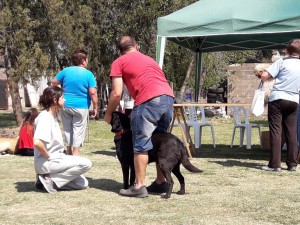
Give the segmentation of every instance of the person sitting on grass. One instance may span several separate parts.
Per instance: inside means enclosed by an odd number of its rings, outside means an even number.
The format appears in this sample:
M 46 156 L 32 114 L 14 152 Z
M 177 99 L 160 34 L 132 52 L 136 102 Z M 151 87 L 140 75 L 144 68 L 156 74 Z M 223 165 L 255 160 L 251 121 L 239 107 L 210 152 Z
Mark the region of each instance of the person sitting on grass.
M 34 150 L 33 139 L 34 131 L 33 127 L 35 118 L 38 116 L 38 110 L 35 108 L 31 108 L 26 112 L 22 126 L 19 133 L 19 137 L 17 147 L 17 151 L 14 153 L 24 156 L 33 156 L 34 154 Z
M 56 193 L 57 189 L 70 190 L 78 190 L 88 188 L 88 180 L 81 174 L 83 174 L 91 169 L 92 165 L 91 160 L 79 156 L 67 155 L 64 152 L 64 143 L 59 123 L 57 117 L 59 110 L 63 107 L 64 101 L 61 88 L 56 86 L 50 86 L 45 89 L 39 100 L 39 105 L 43 107 L 44 109 L 35 120 L 34 145 L 34 162 L 35 170 L 38 175 L 38 179 L 43 185 L 46 191 L 52 194 Z

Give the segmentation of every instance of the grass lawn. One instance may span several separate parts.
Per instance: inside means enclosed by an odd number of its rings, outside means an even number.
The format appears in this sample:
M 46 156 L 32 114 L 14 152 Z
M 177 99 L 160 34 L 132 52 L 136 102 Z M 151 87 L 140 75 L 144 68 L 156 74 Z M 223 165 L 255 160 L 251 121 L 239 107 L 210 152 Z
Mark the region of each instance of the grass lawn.
M 235 138 L 235 146 L 230 148 L 231 137 L 233 128 L 232 120 L 214 118 L 212 121 L 215 127 L 216 141 L 216 149 L 211 144 L 211 134 L 209 128 L 204 128 L 204 135 L 201 148 L 197 150 L 190 162 L 205 171 L 200 174 L 193 174 L 181 167 L 186 183 L 186 194 L 181 196 L 175 193 L 180 187 L 174 175 L 173 177 L 175 183 L 173 193 L 169 200 L 161 199 L 159 195 L 151 195 L 147 198 L 143 199 L 128 198 L 119 196 L 118 192 L 122 187 L 122 175 L 120 165 L 115 156 L 113 137 L 109 126 L 102 121 L 90 121 L 89 131 L 81 155 L 92 160 L 94 166 L 86 175 L 90 183 L 90 188 L 82 191 L 61 191 L 54 195 L 43 192 L 38 192 L 33 188 L 35 177 L 32 157 L 10 156 L 0 156 L 0 224 L 69 224 L 162 224 L 271 224 L 300 224 L 300 181 L 300 172 L 289 172 L 285 170 L 281 172 L 267 172 L 260 170 L 260 166 L 267 164 L 269 152 L 260 148 L 257 131 L 254 130 L 252 139 L 253 145 L 251 150 L 246 150 L 245 146 L 241 148 L 238 147 L 239 136 Z M 147 175 L 146 180 L 149 185 L 155 178 L 155 164 L 150 164 L 147 169 Z M 283 152 L 282 168 L 285 168 L 285 152 Z M 178 127 L 172 132 L 180 137 Z M 0 112 L 1 122 L 0 130 L 3 128 L 2 114 Z M 265 123 L 263 130 L 267 130 L 266 121 L 255 121 Z

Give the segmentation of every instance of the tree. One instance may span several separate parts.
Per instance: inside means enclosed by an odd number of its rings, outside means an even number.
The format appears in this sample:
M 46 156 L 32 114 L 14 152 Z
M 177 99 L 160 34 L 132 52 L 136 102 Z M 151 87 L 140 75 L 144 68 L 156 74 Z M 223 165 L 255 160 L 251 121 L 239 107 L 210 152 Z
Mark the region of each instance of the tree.
M 30 19 L 30 11 L 27 7 L 28 1 L 2 1 L 0 5 L 1 6 L 0 17 L 2 18 L 0 22 L 0 46 L 3 46 L 5 51 L 5 66 L 8 79 L 9 88 L 12 101 L 12 105 L 15 117 L 18 125 L 21 125 L 22 121 L 22 110 L 18 82 L 26 83 L 31 81 L 30 77 L 34 78 L 40 71 L 44 69 L 46 64 L 48 64 L 46 57 L 42 53 L 39 47 L 39 43 L 35 43 L 33 39 L 34 35 L 32 31 L 37 24 L 36 21 Z
M 196 1 L 192 0 L 185 1 L 177 0 L 145 0 L 128 2 L 127 0 L 79 0 L 75 1 L 67 0 L 24 0 L 16 1 L 10 0 L 0 2 L 0 15 L 2 19 L 0 23 L 0 46 L 5 48 L 5 59 L 11 95 L 13 100 L 13 107 L 17 121 L 21 122 L 21 107 L 17 81 L 24 83 L 33 82 L 43 73 L 49 78 L 55 76 L 59 70 L 71 65 L 70 55 L 77 48 L 84 48 L 89 52 L 90 68 L 96 76 L 98 83 L 105 83 L 109 81 L 110 64 L 119 56 L 116 46 L 116 42 L 119 37 L 125 35 L 133 35 L 139 43 L 142 52 L 154 58 L 156 49 L 156 32 L 157 18 L 171 13 Z M 193 88 L 195 73 L 194 53 L 170 42 L 167 46 L 165 60 L 164 71 L 168 80 L 174 84 L 174 89 L 178 90 L 187 83 Z M 202 88 L 207 88 L 210 84 L 219 82 L 224 77 L 227 64 L 234 58 L 234 61 L 240 60 L 238 54 L 228 57 L 226 53 L 204 53 L 204 64 L 201 82 Z
M 206 89 L 210 87 L 211 86 L 220 84 L 221 82 L 227 78 L 227 66 L 228 66 L 232 64 L 240 63 L 238 64 L 244 63 L 250 60 L 256 60 L 257 51 L 229 51 L 225 52 L 219 52 L 205 53 L 204 56 L 204 65 L 203 70 L 202 72 L 207 75 L 203 78 L 203 88 Z

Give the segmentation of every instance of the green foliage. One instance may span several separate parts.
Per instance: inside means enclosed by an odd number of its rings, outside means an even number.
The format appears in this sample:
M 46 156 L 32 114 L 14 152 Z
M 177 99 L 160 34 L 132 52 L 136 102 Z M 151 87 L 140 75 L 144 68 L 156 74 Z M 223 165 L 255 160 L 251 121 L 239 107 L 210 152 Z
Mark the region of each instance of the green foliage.
M 207 89 L 209 87 L 219 83 L 225 78 L 227 77 L 226 70 L 227 63 L 228 63 L 225 57 L 224 58 L 224 53 L 220 52 L 216 52 L 212 53 L 205 53 L 204 56 L 204 63 L 203 70 L 205 70 L 206 74 L 205 79 L 203 82 L 203 89 Z
M 46 67 L 48 63 L 47 57 L 42 52 L 39 46 L 39 43 L 34 41 L 35 34 L 33 30 L 38 25 L 38 21 L 31 19 L 30 14 L 30 9 L 26 7 L 26 1 L 8 1 L 3 4 L 0 13 L 0 17 L 4 19 L 0 21 L 0 35 L 1 33 L 0 45 L 5 48 L 6 55 L 5 62 L 10 83 L 20 81 L 24 83 L 30 82 L 29 75 L 33 78 L 39 77 Z
M 21 1 L 0 1 L 1 12 L 0 33 L 0 46 L 4 46 L 6 53 L 6 65 L 10 80 L 17 80 L 25 83 L 30 81 L 29 76 L 34 80 L 43 74 L 49 77 L 55 76 L 59 70 L 71 65 L 70 57 L 75 48 L 85 48 L 89 53 L 90 69 L 96 75 L 98 82 L 109 82 L 109 72 L 112 61 L 119 56 L 116 47 L 116 42 L 119 37 L 125 35 L 133 35 L 139 43 L 142 52 L 154 58 L 156 50 L 156 32 L 157 18 L 166 15 L 195 2 L 195 0 L 182 1 L 178 0 L 145 0 L 128 2 L 124 0 L 91 0 L 87 1 L 51 0 L 23 0 Z M 254 52 L 247 53 L 235 52 L 205 53 L 203 69 L 206 75 L 202 82 L 204 89 L 219 82 L 226 77 L 226 68 L 229 64 L 244 62 L 248 55 L 255 57 Z M 190 62 L 194 60 L 195 54 L 186 49 L 169 42 L 166 49 L 165 64 L 164 70 L 168 80 L 173 83 L 176 90 L 182 87 Z M 193 86 L 195 74 L 195 61 L 188 83 Z
M 175 44 L 170 42 L 167 45 L 165 56 L 164 70 L 168 81 L 173 82 L 174 86 L 174 90 L 179 90 L 183 84 L 184 80 L 185 79 L 188 67 L 191 61 L 194 59 L 195 55 L 194 53 Z M 193 87 L 195 74 L 195 66 L 194 66 L 191 72 L 190 78 L 188 82 L 189 83 L 191 87 Z
M 219 84 L 225 79 L 227 78 L 227 66 L 238 63 L 245 63 L 247 60 L 255 58 L 255 56 L 257 51 L 230 51 L 226 52 L 220 52 L 204 53 L 204 65 L 203 70 L 204 70 L 206 74 L 205 79 L 203 82 L 203 89 L 206 89 L 214 85 Z
M 5 111 L 0 110 L 0 128 L 2 132 L 4 129 L 13 128 L 17 127 L 16 121 L 14 116 L 13 113 L 9 112 L 8 113 L 6 109 Z

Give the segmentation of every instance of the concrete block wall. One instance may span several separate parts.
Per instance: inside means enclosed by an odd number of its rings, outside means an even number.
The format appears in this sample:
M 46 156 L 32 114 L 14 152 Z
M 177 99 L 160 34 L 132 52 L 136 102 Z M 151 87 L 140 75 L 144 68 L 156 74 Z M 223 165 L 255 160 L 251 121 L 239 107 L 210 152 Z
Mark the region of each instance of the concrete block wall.
M 228 103 L 250 103 L 251 105 L 254 95 L 255 91 L 258 87 L 260 83 L 260 79 L 257 78 L 254 74 L 254 69 L 257 64 L 253 63 L 246 63 L 244 64 L 236 64 L 228 66 L 228 91 Z M 263 115 L 266 116 L 267 114 L 267 107 Z M 252 116 L 250 112 L 249 107 L 248 112 L 251 117 Z

